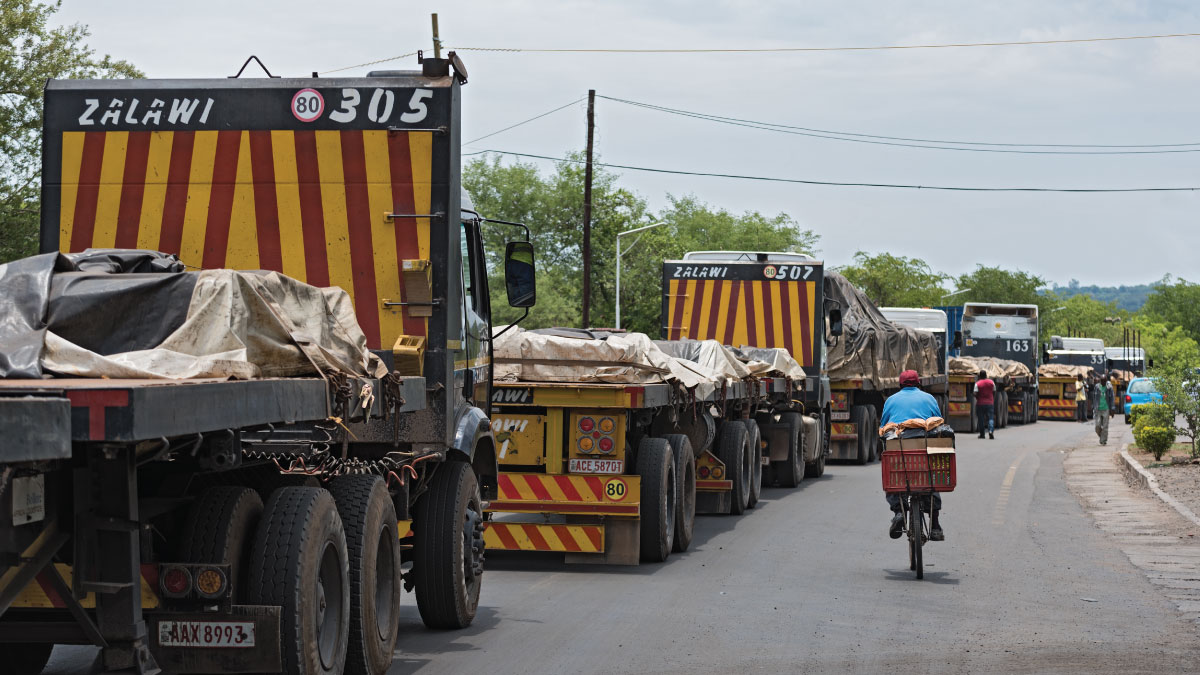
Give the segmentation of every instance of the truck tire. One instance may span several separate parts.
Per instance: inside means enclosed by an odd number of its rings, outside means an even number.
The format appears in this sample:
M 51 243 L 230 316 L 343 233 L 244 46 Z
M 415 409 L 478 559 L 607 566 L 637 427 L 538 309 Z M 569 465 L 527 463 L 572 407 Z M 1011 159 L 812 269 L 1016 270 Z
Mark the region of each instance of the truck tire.
M 483 549 L 483 518 L 479 485 L 471 466 L 463 462 L 449 461 L 437 467 L 427 492 L 419 500 L 415 509 L 414 530 L 413 569 L 417 605 L 426 627 L 437 629 L 461 629 L 470 625 L 476 613 L 482 579 Z
M 645 562 L 661 562 L 666 560 L 673 548 L 677 500 L 677 486 L 675 470 L 675 462 L 670 445 L 665 438 L 644 437 L 639 443 L 637 461 L 637 474 L 641 477 L 640 558 Z
M 746 426 L 740 423 L 727 421 L 722 423 L 718 431 L 718 457 L 725 465 L 726 479 L 732 481 L 731 506 L 730 514 L 735 515 L 744 514 L 748 501 L 751 475 L 749 439 Z
M 230 564 L 230 596 L 237 602 L 243 602 L 246 598 L 250 552 L 263 510 L 263 503 L 257 492 L 251 488 L 235 486 L 217 486 L 205 490 L 193 503 L 181 535 L 179 555 L 182 562 L 193 563 Z
M 824 474 L 828 449 L 828 428 L 826 425 L 825 417 L 823 414 L 817 425 L 817 432 L 819 436 L 817 440 L 818 456 L 816 460 L 809 461 L 805 463 L 805 478 L 820 478 Z
M 785 426 L 788 445 L 788 455 L 786 460 L 772 463 L 773 472 L 782 487 L 794 488 L 799 485 L 806 473 L 806 467 L 804 461 L 802 438 L 802 431 L 803 425 L 800 414 L 795 412 L 787 412 L 780 415 L 780 424 Z
M 11 643 L 4 646 L 4 660 L 12 675 L 38 675 L 43 672 L 51 656 L 54 646 L 53 644 L 25 644 Z
M 349 674 L 380 675 L 390 667 L 398 633 L 401 598 L 400 553 L 395 507 L 383 479 L 373 474 L 335 477 L 329 485 L 344 527 L 348 551 L 350 584 L 350 617 L 349 640 L 345 672 Z
M 342 673 L 346 663 L 349 625 L 349 576 L 346 572 L 348 561 L 344 529 L 333 498 L 325 489 L 306 487 L 285 487 L 275 491 L 267 503 L 256 535 L 249 565 L 247 596 L 251 604 L 280 606 L 280 644 L 283 672 L 301 675 Z
M 755 420 L 746 418 L 740 421 L 747 427 L 748 440 L 751 450 L 752 469 L 747 504 L 747 508 L 754 508 L 758 502 L 761 494 L 762 480 L 762 455 L 761 430 Z
M 997 419 L 996 428 L 1006 428 L 1008 424 L 1008 396 L 1006 392 L 999 392 L 997 397 L 996 406 Z
M 851 407 L 850 416 L 850 422 L 855 424 L 857 440 L 856 444 L 857 448 L 857 455 L 854 461 L 860 465 L 864 465 L 868 463 L 870 459 L 871 446 L 869 437 L 867 435 L 869 423 L 869 410 L 868 406 L 860 405 L 856 405 Z
M 677 552 L 687 551 L 693 538 L 696 509 L 696 475 L 695 456 L 688 436 L 681 434 L 669 434 L 663 437 L 668 442 L 675 460 L 675 475 L 677 487 L 674 533 L 672 551 Z

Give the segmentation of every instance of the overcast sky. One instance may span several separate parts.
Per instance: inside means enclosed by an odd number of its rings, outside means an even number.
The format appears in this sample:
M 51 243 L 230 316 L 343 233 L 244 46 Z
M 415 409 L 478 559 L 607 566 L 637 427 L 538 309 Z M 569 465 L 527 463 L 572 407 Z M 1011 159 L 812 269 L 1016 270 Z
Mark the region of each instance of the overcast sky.
M 473 139 L 584 96 L 587 92 L 723 116 L 864 134 L 996 143 L 1115 144 L 1200 143 L 1200 37 L 1062 45 L 762 54 L 611 55 L 461 52 L 471 77 L 464 91 L 464 136 Z M 444 45 L 452 47 L 585 48 L 715 48 L 864 46 L 1033 40 L 1200 32 L 1200 2 L 1130 0 L 973 2 L 921 0 L 691 1 L 671 0 L 420 2 L 369 0 L 262 2 L 222 0 L 188 3 L 153 0 L 65 0 L 59 21 L 89 24 L 95 49 L 131 61 L 152 77 L 230 76 L 249 54 L 258 54 L 276 75 L 303 76 L 431 47 L 429 12 L 438 11 Z M 846 264 L 857 249 L 920 257 L 947 274 L 967 273 L 978 263 L 1023 269 L 1059 283 L 1133 284 L 1153 281 L 1168 273 L 1200 282 L 1200 193 L 1062 194 L 992 193 L 811 186 L 622 171 L 621 183 L 661 209 L 668 194 L 688 194 L 733 211 L 786 212 L 821 235 L 821 256 L 831 264 Z M 1200 153 L 1076 156 L 935 150 L 844 142 L 735 127 L 645 110 L 602 99 L 597 104 L 597 151 L 604 162 L 639 166 L 827 181 L 994 187 L 1122 188 L 1200 186 Z M 585 146 L 585 104 L 579 104 L 469 147 L 559 156 Z M 415 67 L 415 57 L 375 67 Z M 340 74 L 366 74 L 367 67 Z

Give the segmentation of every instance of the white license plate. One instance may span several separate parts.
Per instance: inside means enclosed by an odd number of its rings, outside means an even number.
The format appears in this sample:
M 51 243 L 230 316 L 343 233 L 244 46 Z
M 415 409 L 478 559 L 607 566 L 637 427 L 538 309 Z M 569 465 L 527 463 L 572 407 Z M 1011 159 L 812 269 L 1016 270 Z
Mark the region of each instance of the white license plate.
M 844 420 L 849 420 L 850 416 L 849 411 L 832 411 L 831 414 L 831 420 L 837 421 Z
M 569 472 L 574 473 L 613 474 L 619 474 L 623 473 L 624 465 L 624 460 L 602 459 L 569 459 Z
M 760 463 L 763 465 L 769 465 L 770 461 L 770 457 L 767 455 L 762 455 Z
M 158 625 L 160 646 L 171 647 L 234 648 L 247 648 L 255 646 L 255 626 L 253 622 L 183 621 L 161 621 Z

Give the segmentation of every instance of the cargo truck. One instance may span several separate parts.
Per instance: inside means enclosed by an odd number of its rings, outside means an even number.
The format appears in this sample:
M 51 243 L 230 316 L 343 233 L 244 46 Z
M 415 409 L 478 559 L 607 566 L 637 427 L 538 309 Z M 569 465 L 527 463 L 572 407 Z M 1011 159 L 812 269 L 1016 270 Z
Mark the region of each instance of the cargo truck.
M 1018 382 L 1012 382 L 1006 389 L 997 392 L 996 410 L 1003 412 L 1005 422 L 1029 424 L 1038 420 L 1038 306 L 1029 304 L 966 303 L 963 306 L 961 355 L 968 357 L 989 357 L 1020 362 L 1030 371 L 1031 377 Z M 973 405 L 971 387 L 951 388 L 951 408 Z
M 764 460 L 771 463 L 775 480 L 789 486 L 805 477 L 820 477 L 825 471 L 832 421 L 830 415 L 831 388 L 826 363 L 828 341 L 842 334 L 842 309 L 826 299 L 824 263 L 802 254 L 743 251 L 698 251 L 686 253 L 682 260 L 663 262 L 662 338 L 666 340 L 713 340 L 732 347 L 785 349 L 804 370 L 804 383 L 787 402 L 774 405 L 774 424 L 790 424 L 783 417 L 800 423 L 802 438 L 794 447 L 788 434 L 775 431 L 763 434 L 769 439 L 763 450 Z M 803 448 L 803 456 L 792 462 L 789 447 Z M 803 464 L 803 473 L 791 467 Z
M 584 370 L 624 368 L 624 363 L 598 361 L 595 350 L 573 359 L 542 347 L 535 359 L 505 357 L 529 349 L 502 349 L 496 366 L 533 365 L 526 372 L 554 368 L 556 381 L 532 381 L 521 377 L 498 383 L 493 395 L 496 412 L 493 426 L 500 443 L 499 495 L 487 508 L 486 546 L 491 550 L 563 553 L 567 563 L 633 564 L 664 561 L 671 553 L 689 549 L 696 513 L 740 514 L 756 505 L 760 493 L 762 469 L 759 447 L 777 425 L 786 428 L 793 471 L 802 476 L 799 413 L 773 415 L 774 405 L 787 406 L 798 385 L 785 377 L 764 377 L 687 389 L 678 382 L 598 382 L 572 365 L 585 360 Z M 624 350 L 630 346 L 629 336 L 598 331 L 551 329 L 548 333 L 619 342 Z M 531 336 L 544 347 L 550 340 L 544 334 Z M 557 342 L 551 346 L 569 350 L 570 342 Z
M 475 615 L 482 578 L 483 502 L 496 497 L 498 472 L 490 411 L 490 308 L 480 218 L 460 200 L 461 61 L 425 58 L 420 71 L 374 73 L 364 78 L 52 81 L 46 86 L 41 251 L 51 255 L 94 249 L 149 249 L 176 255 L 190 268 L 270 269 L 319 287 L 336 286 L 346 291 L 366 346 L 387 365 L 382 377 L 270 377 L 242 380 L 0 379 L 0 646 L 7 673 L 40 673 L 54 644 L 97 644 L 105 670 L 191 672 L 382 673 L 391 663 L 403 589 L 413 590 L 424 623 L 435 628 L 465 627 Z M 98 341 L 159 330 L 171 319 L 147 305 L 113 310 L 128 287 L 174 274 L 77 274 L 69 280 Z M 504 257 L 511 304 L 527 308 L 534 300 L 532 247 L 512 241 Z
M 1087 366 L 1098 372 L 1104 372 L 1107 368 L 1107 355 L 1104 341 L 1098 338 L 1062 337 L 1055 335 L 1047 346 L 1043 360 L 1045 364 L 1080 366 Z
M 938 361 L 937 374 L 947 374 L 947 363 L 951 350 L 958 347 L 957 341 L 962 337 L 948 330 L 948 316 L 943 310 L 930 308 L 915 308 L 881 307 L 880 311 L 891 323 L 930 333 L 936 342 L 938 353 Z M 939 400 L 939 404 L 943 404 L 944 413 L 944 401 Z

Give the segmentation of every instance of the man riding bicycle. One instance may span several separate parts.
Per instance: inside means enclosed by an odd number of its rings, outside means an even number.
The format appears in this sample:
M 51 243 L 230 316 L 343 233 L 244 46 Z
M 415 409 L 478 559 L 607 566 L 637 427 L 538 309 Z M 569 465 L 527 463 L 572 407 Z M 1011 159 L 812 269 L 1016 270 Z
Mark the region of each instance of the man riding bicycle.
M 918 373 L 913 370 L 906 370 L 900 374 L 899 381 L 902 389 L 885 400 L 880 422 L 881 427 L 891 423 L 899 424 L 910 419 L 924 419 L 942 416 L 936 398 L 919 388 L 920 380 Z M 889 527 L 890 538 L 897 539 L 903 535 L 905 522 L 901 507 L 901 495 L 894 493 L 888 493 L 885 498 L 894 514 Z M 944 541 L 944 534 L 939 523 L 939 515 L 941 507 L 941 497 L 936 492 L 932 496 L 930 541 Z

